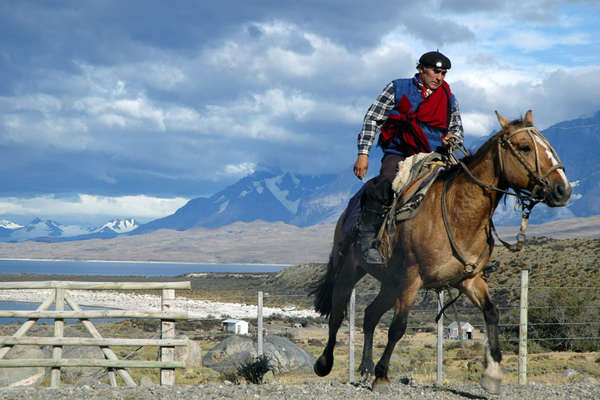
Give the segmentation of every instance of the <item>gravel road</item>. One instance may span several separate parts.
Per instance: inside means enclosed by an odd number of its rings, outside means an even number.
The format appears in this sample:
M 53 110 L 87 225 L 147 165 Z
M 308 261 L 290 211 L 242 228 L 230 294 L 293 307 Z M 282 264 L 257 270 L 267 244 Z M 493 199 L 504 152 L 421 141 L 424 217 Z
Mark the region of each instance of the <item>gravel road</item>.
M 191 385 L 178 385 L 171 388 L 155 386 L 132 388 L 113 388 L 108 385 L 97 383 L 90 383 L 77 386 L 63 386 L 57 389 L 39 388 L 0 388 L 0 399 L 10 399 L 31 400 L 35 399 L 52 400 L 85 400 L 108 399 L 120 400 L 155 399 L 167 400 L 178 399 L 192 400 L 197 399 L 242 399 L 287 400 L 310 399 L 316 400 L 367 399 L 383 400 L 388 399 L 434 400 L 471 399 L 503 399 L 510 400 L 541 399 L 545 400 L 564 399 L 600 399 L 600 384 L 596 379 L 588 378 L 578 382 L 563 385 L 541 384 L 531 384 L 522 386 L 512 385 L 504 385 L 500 395 L 488 395 L 477 383 L 453 383 L 443 387 L 415 384 L 392 384 L 388 394 L 373 393 L 368 387 L 336 383 L 311 383 L 299 385 L 281 385 L 277 383 L 258 385 L 229 385 L 225 384 Z

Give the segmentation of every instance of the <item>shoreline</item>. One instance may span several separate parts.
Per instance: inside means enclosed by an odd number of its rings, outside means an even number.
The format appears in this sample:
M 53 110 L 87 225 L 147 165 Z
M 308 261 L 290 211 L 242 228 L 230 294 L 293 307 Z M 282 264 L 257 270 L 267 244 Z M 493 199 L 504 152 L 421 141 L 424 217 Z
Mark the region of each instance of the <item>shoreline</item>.
M 229 265 L 234 266 L 259 266 L 290 267 L 298 264 L 270 263 L 231 263 L 197 262 L 175 261 L 151 261 L 129 260 L 99 260 L 91 259 L 93 260 L 70 259 L 52 259 L 30 258 L 0 258 L 0 261 L 24 261 L 47 262 L 75 262 L 98 263 L 120 263 L 143 264 L 166 264 L 189 265 L 208 265 L 217 266 L 221 265 L 225 266 Z
M 148 294 L 126 293 L 115 291 L 73 290 L 70 295 L 79 305 L 113 309 L 144 311 L 161 311 L 161 296 Z M 181 297 L 177 297 L 171 311 L 188 312 L 189 320 L 198 319 L 206 319 L 211 317 L 222 318 L 228 317 L 242 319 L 253 319 L 258 317 L 258 306 L 234 302 L 218 302 Z M 40 303 L 52 295 L 52 289 L 5 289 L 0 291 L 0 301 L 7 302 Z M 276 314 L 297 318 L 310 317 L 318 317 L 319 314 L 312 310 L 281 307 L 263 307 L 263 315 L 267 317 Z

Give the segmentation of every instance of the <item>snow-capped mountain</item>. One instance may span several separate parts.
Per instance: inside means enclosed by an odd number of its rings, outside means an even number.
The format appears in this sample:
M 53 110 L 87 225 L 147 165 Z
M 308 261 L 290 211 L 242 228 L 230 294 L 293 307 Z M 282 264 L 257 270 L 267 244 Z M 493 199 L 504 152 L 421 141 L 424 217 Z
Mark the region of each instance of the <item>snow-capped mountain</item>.
M 24 226 L 18 228 L 12 229 L 8 235 L 2 237 L 2 241 L 8 241 L 17 242 L 27 240 L 42 238 L 59 239 L 57 238 L 80 235 L 86 233 L 86 228 L 75 225 L 63 225 L 58 222 L 51 220 L 44 220 L 40 218 L 36 218 Z
M 23 228 L 23 226 L 15 223 L 11 221 L 5 219 L 1 219 L 3 220 L 0 220 L 0 240 L 3 240 L 11 235 L 14 231 L 18 229 Z
M 0 220 L 0 228 L 8 230 L 12 230 L 21 228 L 24 226 L 15 223 L 11 221 L 5 219 L 1 219 L 3 220 Z
M 184 230 L 194 227 L 202 226 L 207 227 L 218 227 L 239 221 L 248 222 L 256 220 L 271 221 L 282 221 L 288 223 L 295 221 L 295 225 L 304 226 L 314 224 L 322 221 L 308 218 L 296 219 L 304 213 L 306 203 L 336 179 L 336 175 L 325 175 L 317 176 L 301 175 L 274 169 L 258 171 L 208 198 L 200 198 L 192 199 L 184 206 L 171 215 L 140 226 L 133 234 L 147 233 L 159 229 L 167 229 Z
M 138 226 L 134 219 L 116 219 L 96 228 L 88 228 L 77 225 L 64 225 L 58 222 L 51 220 L 44 220 L 40 218 L 36 218 L 25 226 L 21 226 L 10 221 L 4 220 L 0 221 L 0 241 L 9 242 L 18 242 L 28 240 L 32 240 L 50 242 L 73 240 L 116 237 L 120 234 L 127 233 L 135 230 Z
M 118 234 L 127 233 L 132 231 L 138 228 L 138 224 L 136 223 L 135 219 L 131 218 L 132 219 L 116 219 L 107 223 L 102 226 L 91 231 L 90 233 L 95 233 L 105 231 L 110 231 L 114 232 Z

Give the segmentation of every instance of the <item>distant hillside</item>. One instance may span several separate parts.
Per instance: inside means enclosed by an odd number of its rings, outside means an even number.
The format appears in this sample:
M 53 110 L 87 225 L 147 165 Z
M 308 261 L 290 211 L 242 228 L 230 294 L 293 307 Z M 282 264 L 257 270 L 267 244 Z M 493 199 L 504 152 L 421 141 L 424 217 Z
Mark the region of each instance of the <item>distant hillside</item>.
M 520 253 L 513 253 L 502 247 L 496 247 L 490 261 L 499 263 L 498 269 L 488 275 L 488 281 L 494 301 L 500 307 L 514 306 L 518 301 L 521 269 L 529 269 L 530 287 L 587 287 L 600 285 L 600 239 L 574 239 L 558 240 L 546 238 L 537 238 L 528 241 Z M 310 285 L 326 271 L 326 264 L 305 264 L 284 269 L 273 275 L 265 285 L 263 290 L 279 293 L 308 294 Z M 357 284 L 356 291 L 360 303 L 367 304 L 379 290 L 380 283 L 370 276 L 366 276 Z M 434 309 L 435 296 L 426 296 L 424 291 L 415 303 Z M 589 290 L 582 295 L 596 302 L 600 302 L 600 290 L 593 291 Z M 478 312 L 467 300 L 462 302 L 472 308 L 471 312 Z M 300 299 L 306 304 L 311 304 L 312 298 Z
M 332 243 L 334 224 L 317 225 L 303 228 L 279 222 L 271 223 L 260 221 L 249 223 L 236 223 L 215 229 L 199 228 L 181 231 L 163 229 L 146 235 L 126 236 L 103 240 L 99 239 L 56 243 L 23 242 L 17 243 L 0 243 L 0 258 L 68 259 L 89 260 L 173 261 L 203 263 L 245 263 L 298 264 L 327 262 Z M 543 236 L 558 238 L 575 238 L 579 237 L 600 238 L 600 214 L 592 217 L 567 220 L 561 220 L 539 225 L 531 224 L 528 230 L 528 237 Z M 504 240 L 514 240 L 518 227 L 500 227 L 499 231 Z

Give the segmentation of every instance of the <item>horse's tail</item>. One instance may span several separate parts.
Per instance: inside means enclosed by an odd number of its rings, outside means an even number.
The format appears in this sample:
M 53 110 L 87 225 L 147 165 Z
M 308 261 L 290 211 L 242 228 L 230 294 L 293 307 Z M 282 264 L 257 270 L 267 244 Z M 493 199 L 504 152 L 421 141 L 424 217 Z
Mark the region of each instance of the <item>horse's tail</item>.
M 328 263 L 326 273 L 311 285 L 310 295 L 315 295 L 314 304 L 315 311 L 319 312 L 322 316 L 327 317 L 330 315 L 332 307 L 332 293 L 336 277 L 340 268 L 339 266 L 341 263 L 333 261 L 337 258 L 331 253 Z
M 347 253 L 350 251 L 349 246 L 353 239 L 354 235 L 349 234 L 345 236 L 341 228 L 341 222 L 344 219 L 345 211 L 341 216 L 336 227 L 336 231 L 334 237 L 333 249 L 330 255 L 325 274 L 310 285 L 310 289 L 309 296 L 315 295 L 314 304 L 315 310 L 325 317 L 329 316 L 332 310 L 333 290 L 338 276 L 343 267 Z

